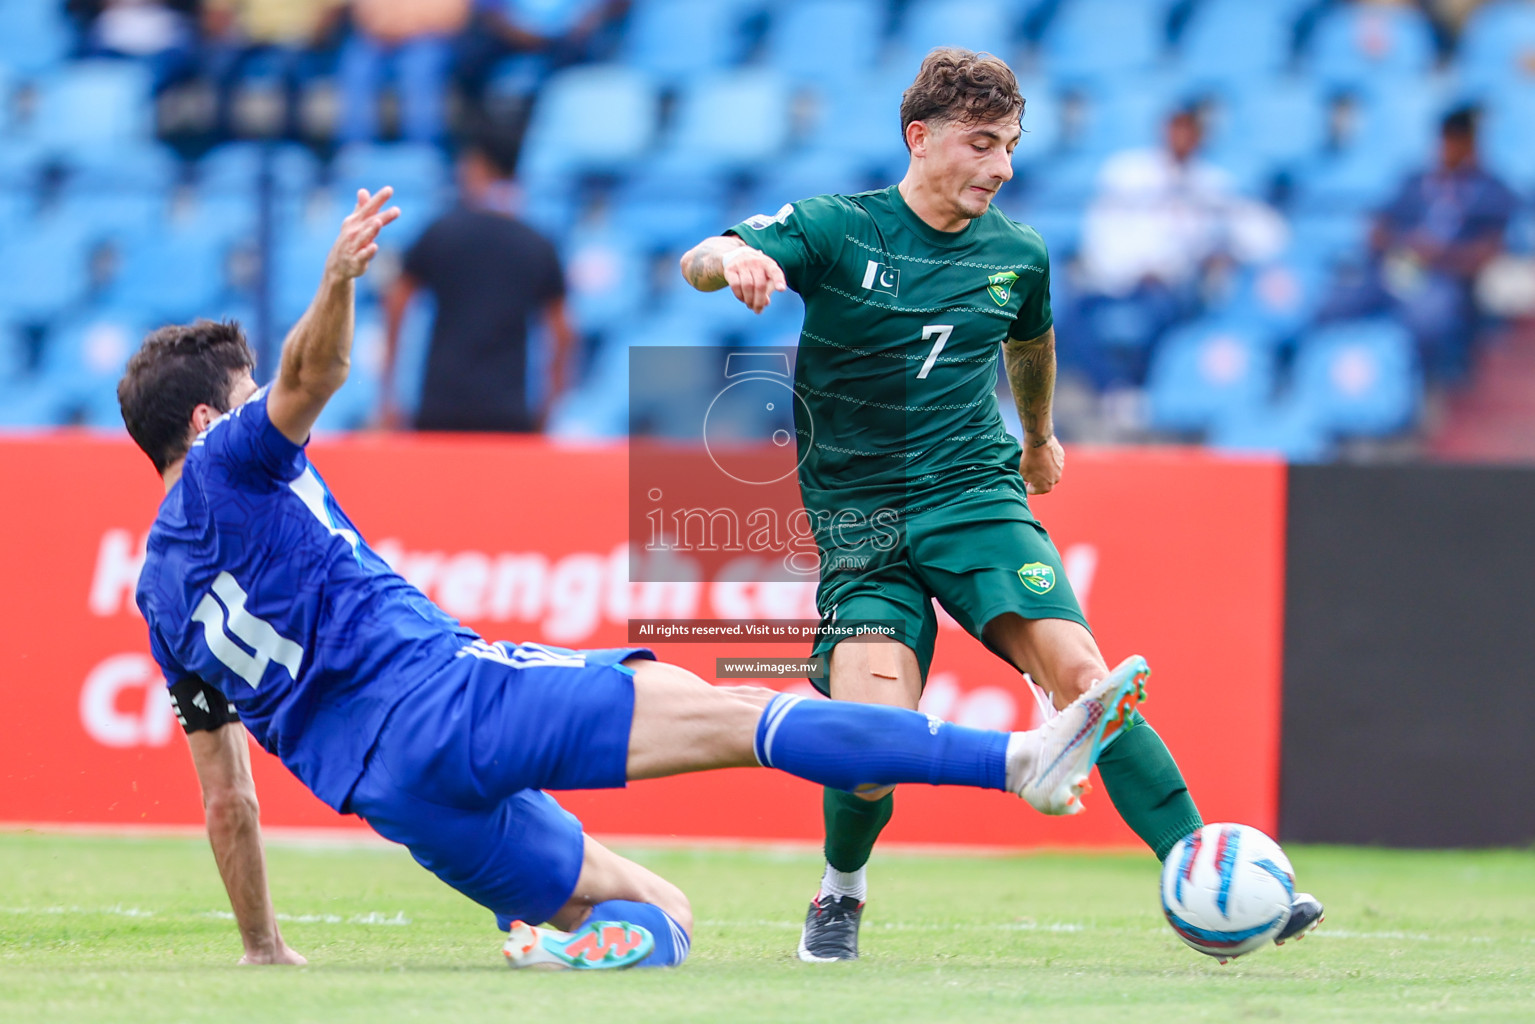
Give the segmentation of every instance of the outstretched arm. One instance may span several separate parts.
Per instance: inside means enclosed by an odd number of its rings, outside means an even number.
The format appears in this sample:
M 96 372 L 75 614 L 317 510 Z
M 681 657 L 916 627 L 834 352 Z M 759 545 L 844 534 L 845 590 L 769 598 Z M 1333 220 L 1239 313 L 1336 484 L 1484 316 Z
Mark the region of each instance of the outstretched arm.
M 1020 470 L 1030 494 L 1041 494 L 1050 491 L 1060 479 L 1064 464 L 1064 452 L 1054 435 L 1052 409 L 1056 372 L 1055 337 L 1053 327 L 1044 334 L 1026 342 L 1009 337 L 1004 344 L 1004 360 L 1010 385 L 1025 434 Z
M 305 958 L 288 947 L 280 935 L 268 887 L 259 819 L 259 807 L 252 778 L 246 730 L 239 723 L 229 723 L 212 730 L 188 732 L 188 739 L 201 786 L 209 839 L 240 931 L 244 950 L 240 964 L 305 964 Z
M 680 268 L 684 277 L 693 287 L 706 292 L 715 291 L 729 285 L 735 297 L 759 314 L 770 304 L 772 293 L 786 290 L 787 285 L 783 270 L 775 260 L 733 235 L 709 237 L 683 255 Z
M 266 402 L 271 422 L 294 444 L 305 443 L 326 402 L 343 385 L 349 372 L 353 327 L 355 279 L 362 275 L 379 249 L 376 240 L 380 230 L 399 216 L 398 208 L 383 209 L 393 190 L 387 187 L 372 195 L 359 189 L 356 207 L 343 223 L 341 231 L 327 259 L 317 294 L 284 343 L 279 370 Z

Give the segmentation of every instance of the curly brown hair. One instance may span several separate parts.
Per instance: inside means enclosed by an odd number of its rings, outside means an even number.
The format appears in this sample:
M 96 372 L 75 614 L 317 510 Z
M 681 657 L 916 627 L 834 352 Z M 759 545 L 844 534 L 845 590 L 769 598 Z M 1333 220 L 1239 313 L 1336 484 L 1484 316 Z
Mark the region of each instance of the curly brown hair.
M 915 121 L 973 124 L 1022 119 L 1025 101 L 1020 93 L 1015 75 L 1004 61 L 988 53 L 980 53 L 956 47 L 940 47 L 932 50 L 924 59 L 913 83 L 903 94 L 901 110 L 903 140 L 909 125 Z

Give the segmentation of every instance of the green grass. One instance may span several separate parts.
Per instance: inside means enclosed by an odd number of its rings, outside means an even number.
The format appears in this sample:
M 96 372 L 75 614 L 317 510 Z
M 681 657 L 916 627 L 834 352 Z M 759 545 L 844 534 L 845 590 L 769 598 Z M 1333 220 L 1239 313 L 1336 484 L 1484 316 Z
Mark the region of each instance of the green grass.
M 858 964 L 804 966 L 792 958 L 800 917 L 819 868 L 809 853 L 640 850 L 632 854 L 689 891 L 698 920 L 692 959 L 680 970 L 571 975 L 508 972 L 489 915 L 439 884 L 396 847 L 273 846 L 269 854 L 275 896 L 290 944 L 311 958 L 308 968 L 235 968 L 239 947 L 207 845 L 197 840 L 92 838 L 0 833 L 0 1021 L 306 1021 L 325 1022 L 562 1020 L 792 1022 L 993 1021 L 1378 1021 L 1535 1019 L 1535 852 L 1421 853 L 1306 847 L 1289 849 L 1302 882 L 1328 903 L 1328 921 L 1306 942 L 1261 951 L 1224 967 L 1183 947 L 1159 920 L 1155 864 L 1145 855 L 1041 855 L 988 859 L 881 855 L 872 870 L 875 889 Z

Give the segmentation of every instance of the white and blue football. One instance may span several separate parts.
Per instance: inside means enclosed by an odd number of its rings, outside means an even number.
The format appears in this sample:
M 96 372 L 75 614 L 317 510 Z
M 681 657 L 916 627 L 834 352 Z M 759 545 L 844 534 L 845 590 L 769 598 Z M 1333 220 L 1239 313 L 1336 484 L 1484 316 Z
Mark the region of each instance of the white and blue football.
M 1216 823 L 1205 826 L 1178 842 L 1165 860 L 1161 878 L 1161 895 L 1164 914 L 1175 933 L 1189 946 L 1224 962 L 1272 941 L 1288 921 L 1295 889 L 1293 868 L 1277 843 L 1259 830 L 1242 824 Z

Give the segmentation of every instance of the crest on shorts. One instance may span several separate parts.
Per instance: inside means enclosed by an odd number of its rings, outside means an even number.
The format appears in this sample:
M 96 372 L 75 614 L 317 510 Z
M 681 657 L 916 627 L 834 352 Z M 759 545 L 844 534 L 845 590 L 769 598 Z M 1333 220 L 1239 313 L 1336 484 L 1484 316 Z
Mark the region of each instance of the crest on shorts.
M 1019 275 L 1012 271 L 1004 271 L 991 275 L 988 279 L 987 291 L 998 306 L 1005 306 L 1009 300 L 1011 287 L 1017 280 Z
M 1054 568 L 1041 562 L 1035 562 L 1026 564 L 1017 570 L 1018 575 L 1024 586 L 1036 594 L 1043 595 L 1052 590 L 1056 582 Z

